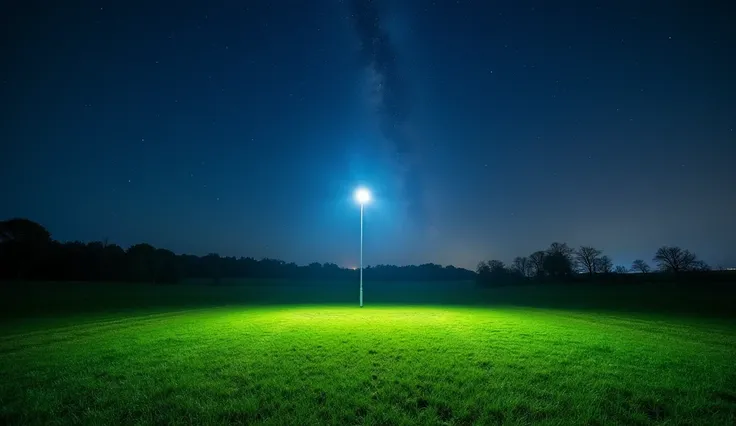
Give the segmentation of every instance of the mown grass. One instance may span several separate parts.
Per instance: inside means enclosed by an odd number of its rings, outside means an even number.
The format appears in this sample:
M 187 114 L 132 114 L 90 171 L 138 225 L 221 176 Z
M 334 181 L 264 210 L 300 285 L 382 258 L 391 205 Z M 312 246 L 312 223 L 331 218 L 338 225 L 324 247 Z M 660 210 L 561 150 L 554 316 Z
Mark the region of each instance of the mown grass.
M 0 424 L 233 424 L 458 424 L 673 424 L 736 425 L 736 328 L 732 320 L 504 306 L 390 306 L 292 305 L 258 306 L 239 305 L 196 309 L 126 312 L 77 318 L 74 322 L 50 319 L 42 327 L 15 320 L 0 329 Z

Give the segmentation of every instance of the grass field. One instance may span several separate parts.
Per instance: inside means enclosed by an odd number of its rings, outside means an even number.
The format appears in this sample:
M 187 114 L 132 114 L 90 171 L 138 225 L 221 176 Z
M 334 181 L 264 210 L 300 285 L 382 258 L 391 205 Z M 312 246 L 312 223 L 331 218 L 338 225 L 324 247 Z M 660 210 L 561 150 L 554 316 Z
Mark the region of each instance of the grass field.
M 736 322 L 727 315 L 683 314 L 664 309 L 651 313 L 624 310 L 513 306 L 508 290 L 501 290 L 497 299 L 506 303 L 478 302 L 471 304 L 398 304 L 370 305 L 362 309 L 340 303 L 318 304 L 253 303 L 253 291 L 138 287 L 105 289 L 108 300 L 95 293 L 100 286 L 67 288 L 31 287 L 35 302 L 23 305 L 18 294 L 1 302 L 9 313 L 0 324 L 0 424 L 306 424 L 582 424 L 677 424 L 736 425 Z M 571 291 L 568 299 L 585 300 Z M 51 299 L 43 291 L 59 292 Z

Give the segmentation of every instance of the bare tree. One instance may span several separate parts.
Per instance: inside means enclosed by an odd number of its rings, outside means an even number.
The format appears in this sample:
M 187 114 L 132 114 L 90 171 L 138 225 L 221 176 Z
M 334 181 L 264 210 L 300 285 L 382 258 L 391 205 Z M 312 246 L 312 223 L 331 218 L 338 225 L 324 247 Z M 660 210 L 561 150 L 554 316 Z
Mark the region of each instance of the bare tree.
M 513 260 L 513 264 L 512 268 L 517 272 L 524 277 L 528 277 L 531 276 L 531 272 L 532 266 L 530 259 L 527 257 L 517 257 Z
M 532 276 L 541 276 L 545 274 L 544 267 L 544 261 L 547 255 L 547 253 L 543 251 L 538 251 L 533 253 L 529 256 L 530 268 L 530 272 Z
M 675 246 L 663 246 L 658 249 L 653 259 L 653 260 L 661 271 L 675 272 L 675 273 L 694 270 L 698 269 L 707 268 L 707 265 L 697 259 L 696 255 L 685 249 Z
M 562 254 L 567 257 L 572 256 L 575 250 L 571 248 L 565 243 L 553 242 L 550 246 L 547 251 L 551 254 L 558 253 Z
M 628 271 L 626 267 L 621 265 L 617 265 L 614 269 L 614 273 L 619 274 L 624 274 L 628 273 Z
M 645 273 L 649 273 L 651 270 L 650 266 L 643 260 L 642 259 L 638 259 L 633 261 L 631 268 L 632 271 L 636 272 Z
M 596 262 L 598 258 L 602 255 L 602 251 L 589 246 L 582 246 L 575 252 L 575 256 L 578 264 L 584 271 L 589 273 L 592 276 L 596 271 Z
M 594 269 L 596 273 L 602 273 L 606 274 L 611 272 L 613 267 L 611 259 L 607 255 L 603 255 L 595 259 Z

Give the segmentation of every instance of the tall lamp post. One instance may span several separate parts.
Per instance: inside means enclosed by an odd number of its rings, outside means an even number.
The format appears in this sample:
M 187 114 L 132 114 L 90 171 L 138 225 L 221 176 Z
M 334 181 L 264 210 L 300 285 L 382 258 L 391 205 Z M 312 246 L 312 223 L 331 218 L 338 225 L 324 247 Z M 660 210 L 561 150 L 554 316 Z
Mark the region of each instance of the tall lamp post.
M 355 192 L 355 197 L 356 201 L 360 204 L 360 294 L 359 298 L 360 302 L 360 307 L 363 308 L 363 223 L 364 205 L 371 200 L 371 195 L 369 191 L 365 188 L 358 188 Z

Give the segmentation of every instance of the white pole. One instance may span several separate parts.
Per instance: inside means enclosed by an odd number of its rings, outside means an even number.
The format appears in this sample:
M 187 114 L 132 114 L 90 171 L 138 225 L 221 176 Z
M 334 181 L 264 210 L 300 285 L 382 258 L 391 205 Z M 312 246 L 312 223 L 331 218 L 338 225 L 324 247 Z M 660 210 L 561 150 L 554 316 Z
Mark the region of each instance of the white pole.
M 363 308 L 363 207 L 363 203 L 361 203 L 360 224 L 360 307 Z

